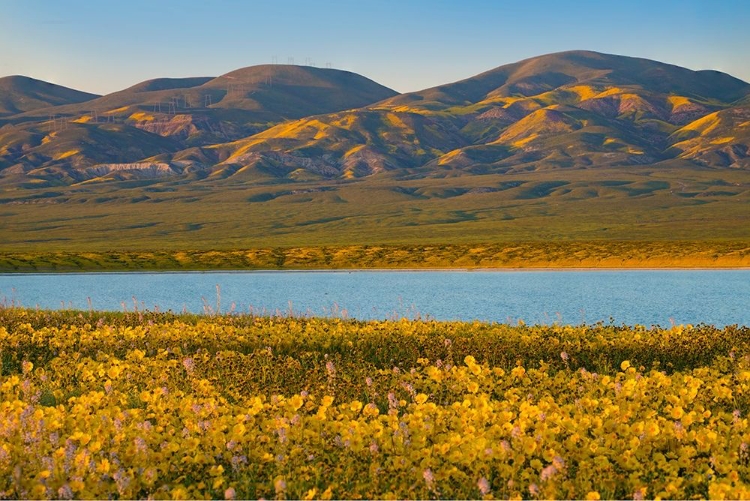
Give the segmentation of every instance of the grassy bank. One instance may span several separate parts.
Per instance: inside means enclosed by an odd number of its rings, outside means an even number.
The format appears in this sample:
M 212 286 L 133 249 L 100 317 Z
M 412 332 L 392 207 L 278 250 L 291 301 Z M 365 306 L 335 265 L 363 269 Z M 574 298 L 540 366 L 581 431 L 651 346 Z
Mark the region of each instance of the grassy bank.
M 285 247 L 239 250 L 57 252 L 0 252 L 0 272 L 67 271 L 186 270 L 310 269 L 441 268 L 717 268 L 750 267 L 750 242 L 652 242 L 618 241 L 614 242 L 530 242 L 480 245 L 375 245 L 312 247 Z
M 667 329 L 603 325 L 572 327 L 417 321 L 363 322 L 335 319 L 175 315 L 167 313 L 118 313 L 34 311 L 0 308 L 0 419 L 4 424 L 0 449 L 0 490 L 4 497 L 245 498 L 654 498 L 740 498 L 750 496 L 750 426 L 745 415 L 750 408 L 750 329 L 743 327 L 680 326 Z

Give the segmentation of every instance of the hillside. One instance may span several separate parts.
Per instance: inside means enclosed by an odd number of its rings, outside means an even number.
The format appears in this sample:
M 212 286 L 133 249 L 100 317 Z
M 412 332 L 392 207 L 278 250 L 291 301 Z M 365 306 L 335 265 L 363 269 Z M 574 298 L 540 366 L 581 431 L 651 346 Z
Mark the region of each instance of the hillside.
M 0 77 L 0 115 L 11 115 L 49 107 L 89 101 L 99 96 L 76 90 L 23 76 Z
M 0 168 L 15 166 L 14 174 L 25 172 L 36 181 L 57 182 L 63 179 L 83 179 L 100 172 L 108 172 L 107 168 L 100 168 L 99 164 L 125 164 L 142 165 L 145 157 L 173 152 L 178 149 L 200 147 L 239 138 L 287 120 L 318 113 L 326 113 L 359 107 L 393 96 L 395 92 L 359 75 L 339 70 L 279 65 L 264 65 L 240 69 L 219 77 L 163 78 L 146 81 L 120 91 L 84 102 L 36 109 L 7 118 L 7 124 L 0 134 L 8 139 L 0 144 Z M 75 129 L 79 135 L 99 139 L 81 141 L 72 148 L 62 132 Z M 182 169 L 172 166 L 167 169 L 170 174 L 181 173 Z M 136 176 L 149 171 L 139 167 L 132 173 Z M 149 145 L 167 145 L 156 150 Z M 0 173 L 1 179 L 9 173 Z
M 584 51 L 570 51 L 539 56 L 499 67 L 461 81 L 395 97 L 383 104 L 413 106 L 423 109 L 441 110 L 449 107 L 490 102 L 492 98 L 525 97 L 541 96 L 556 89 L 567 90 L 569 95 L 547 96 L 547 100 L 555 97 L 575 102 L 580 102 L 599 96 L 591 91 L 598 88 L 619 86 L 631 89 L 643 89 L 655 93 L 680 95 L 692 98 L 730 103 L 748 95 L 748 84 L 731 76 L 715 71 L 697 71 L 646 59 Z
M 501 67 L 460 82 L 390 99 L 382 105 L 445 115 L 462 119 L 465 124 L 461 130 L 479 145 L 505 146 L 504 154 L 481 163 L 504 168 L 530 164 L 535 168 L 603 165 L 653 164 L 674 157 L 672 134 L 711 113 L 729 108 L 750 92 L 750 85 L 728 75 L 713 71 L 694 71 L 649 60 L 584 52 L 568 52 L 544 56 Z M 471 162 L 478 155 L 476 146 L 468 151 L 451 152 L 450 156 L 438 159 L 438 163 L 461 166 Z M 738 166 L 747 166 L 747 160 L 738 157 Z

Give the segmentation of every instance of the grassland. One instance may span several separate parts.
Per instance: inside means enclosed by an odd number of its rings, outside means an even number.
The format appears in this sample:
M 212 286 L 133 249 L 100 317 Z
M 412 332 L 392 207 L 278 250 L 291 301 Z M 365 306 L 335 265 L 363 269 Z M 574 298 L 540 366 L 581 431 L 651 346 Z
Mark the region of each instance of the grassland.
M 0 493 L 9 498 L 295 498 L 299 499 L 362 498 L 681 498 L 741 499 L 750 495 L 750 423 L 750 329 L 743 327 L 678 326 L 667 329 L 608 325 L 538 326 L 420 321 L 361 322 L 337 319 L 236 316 L 197 316 L 148 313 L 49 312 L 5 308 L 0 313 Z
M 378 267 L 677 267 L 747 266 L 747 249 L 750 245 L 750 186 L 743 171 L 721 171 L 692 168 L 662 172 L 649 166 L 624 169 L 573 170 L 433 178 L 387 175 L 351 182 L 237 185 L 216 180 L 185 182 L 165 179 L 87 183 L 71 187 L 38 187 L 4 191 L 0 209 L 3 225 L 0 231 L 0 266 L 1 270 L 132 269 L 204 269 Z

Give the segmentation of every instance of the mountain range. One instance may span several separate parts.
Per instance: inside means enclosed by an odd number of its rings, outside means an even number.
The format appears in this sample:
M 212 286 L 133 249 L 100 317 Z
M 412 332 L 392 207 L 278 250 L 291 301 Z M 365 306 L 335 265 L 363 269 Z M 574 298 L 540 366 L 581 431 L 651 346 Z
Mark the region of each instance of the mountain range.
M 6 245 L 109 245 L 114 241 L 149 248 L 167 241 L 178 247 L 192 244 L 231 246 L 345 243 L 526 239 L 750 238 L 750 84 L 718 71 L 695 71 L 651 60 L 585 51 L 568 51 L 507 64 L 460 81 L 402 95 L 361 75 L 335 69 L 285 65 L 266 65 L 243 68 L 218 77 L 158 78 L 101 97 L 20 76 L 0 78 L 0 205 L 8 231 L 3 235 Z M 253 221 L 251 232 L 238 214 Z
M 694 71 L 649 60 L 581 51 L 572 51 L 542 56 L 499 67 L 465 80 L 403 95 L 361 76 L 340 70 L 288 65 L 264 65 L 240 69 L 218 77 L 159 78 L 102 97 L 23 77 L 0 78 L 0 183 L 63 185 L 104 178 L 117 179 L 160 176 L 235 177 L 240 181 L 299 180 L 366 177 L 388 170 L 427 176 L 610 166 L 656 165 L 682 160 L 706 167 L 750 168 L 750 84 L 716 71 Z

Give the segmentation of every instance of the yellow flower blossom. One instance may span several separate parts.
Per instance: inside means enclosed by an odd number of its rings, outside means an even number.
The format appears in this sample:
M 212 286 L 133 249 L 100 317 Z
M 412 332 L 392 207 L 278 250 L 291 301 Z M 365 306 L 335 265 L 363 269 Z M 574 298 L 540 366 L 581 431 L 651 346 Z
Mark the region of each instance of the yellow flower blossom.
M 155 498 L 467 498 L 488 497 L 589 498 L 747 498 L 749 493 L 742 480 L 750 463 L 750 431 L 743 396 L 750 395 L 750 343 L 742 328 L 685 327 L 681 330 L 607 326 L 513 326 L 424 321 L 358 322 L 331 319 L 234 316 L 203 318 L 173 316 L 144 325 L 134 316 L 55 317 L 56 313 L 0 309 L 0 423 L 0 489 L 10 498 L 133 498 L 146 493 Z
M 670 414 L 673 419 L 678 420 L 682 418 L 685 414 L 683 408 L 679 406 L 675 407 L 674 406 Z
M 300 395 L 294 394 L 296 395 L 292 396 L 289 400 L 289 403 L 292 409 L 295 411 L 299 410 L 302 406 L 304 402 L 304 401 Z

